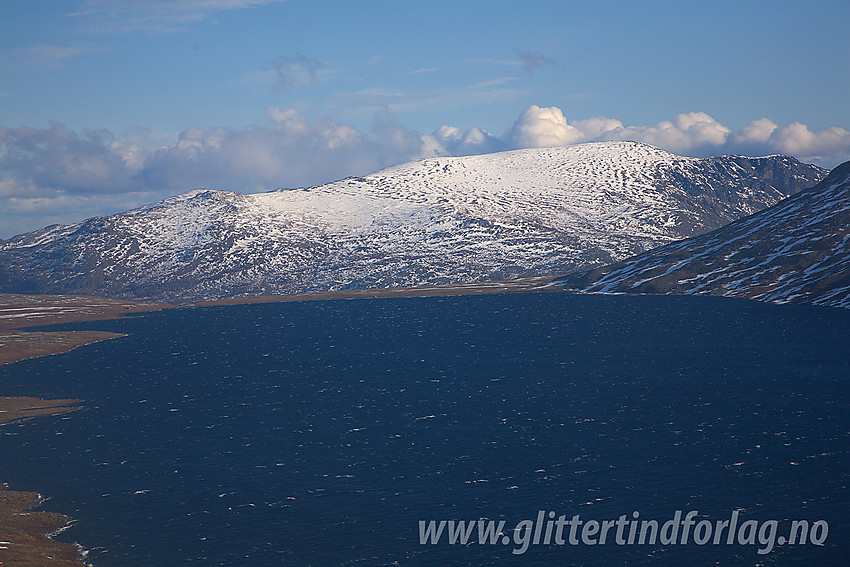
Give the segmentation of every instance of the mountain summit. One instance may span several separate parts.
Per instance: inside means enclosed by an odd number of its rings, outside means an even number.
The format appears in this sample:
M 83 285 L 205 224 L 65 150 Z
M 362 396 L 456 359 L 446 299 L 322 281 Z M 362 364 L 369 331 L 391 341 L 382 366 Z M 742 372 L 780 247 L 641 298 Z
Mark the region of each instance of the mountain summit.
M 393 287 L 492 280 L 517 276 L 552 275 L 601 266 L 679 239 L 700 234 L 762 209 L 823 179 L 825 170 L 782 156 L 755 158 L 732 156 L 703 159 L 680 157 L 651 146 L 630 142 L 606 142 L 463 157 L 428 159 L 320 186 L 247 195 L 235 192 L 197 190 L 121 214 L 90 219 L 74 225 L 52 226 L 0 242 L 0 291 L 24 293 L 74 293 L 183 303 L 236 296 L 351 288 Z

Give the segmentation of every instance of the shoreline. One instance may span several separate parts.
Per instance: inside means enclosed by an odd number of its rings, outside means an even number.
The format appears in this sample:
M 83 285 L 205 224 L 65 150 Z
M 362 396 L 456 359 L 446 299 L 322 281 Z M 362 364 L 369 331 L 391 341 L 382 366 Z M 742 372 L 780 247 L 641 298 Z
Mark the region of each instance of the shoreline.
M 0 294 L 0 365 L 42 356 L 65 353 L 84 345 L 126 335 L 104 331 L 28 331 L 29 327 L 89 321 L 118 319 L 130 314 L 173 308 L 177 306 L 160 303 L 145 303 L 81 296 Z M 0 565 L 8 564 L 23 567 L 42 567 L 46 564 L 62 567 L 86 567 L 83 550 L 74 544 L 58 542 L 50 538 L 72 525 L 73 519 L 58 513 L 35 511 L 46 500 L 39 493 L 14 491 L 0 482 Z M 333 291 L 249 297 L 201 302 L 194 305 L 199 307 L 243 304 L 354 299 L 426 297 L 507 293 L 563 291 L 560 286 L 551 285 L 556 276 L 494 282 L 401 288 Z M 0 397 L 0 425 L 46 415 L 54 415 L 76 410 L 81 400 L 69 399 L 49 400 L 27 397 Z
M 163 304 L 142 304 L 116 300 L 78 296 L 0 294 L 0 365 L 36 357 L 63 353 L 87 344 L 122 336 L 118 333 L 99 331 L 28 331 L 28 327 L 86 321 L 114 319 L 133 313 L 171 307 Z M 8 485 L 0 482 L 0 565 L 14 565 L 22 567 L 41 567 L 48 565 L 59 567 L 85 567 L 84 551 L 75 544 L 55 541 L 52 537 L 67 529 L 73 522 L 72 518 L 59 513 L 36 511 L 46 500 L 40 493 L 11 490 Z M 72 399 L 47 400 L 29 397 L 0 397 L 0 426 L 42 416 L 61 414 L 79 409 L 80 400 Z
M 0 563 L 25 567 L 42 567 L 47 564 L 59 567 L 86 567 L 81 551 L 75 544 L 58 542 L 50 538 L 68 527 L 73 522 L 70 517 L 52 512 L 34 511 L 46 501 L 40 493 L 9 490 L 8 485 L 0 484 Z M 0 426 L 40 416 L 60 414 L 76 410 L 81 400 L 69 399 L 47 400 L 25 397 L 0 397 Z
M 46 295 L 0 294 L 0 365 L 36 357 L 64 353 L 84 345 L 125 335 L 104 331 L 28 331 L 29 327 L 81 322 L 118 319 L 131 314 L 175 308 L 180 306 L 162 303 L 145 303 L 97 297 L 67 295 Z M 499 281 L 464 284 L 450 284 L 404 288 L 384 288 L 307 292 L 294 294 L 257 296 L 206 301 L 191 305 L 197 307 L 266 303 L 352 299 L 401 298 L 514 293 L 531 293 L 564 291 L 562 287 L 551 283 L 559 276 L 542 276 Z
M 457 284 L 448 284 L 402 288 L 377 288 L 307 292 L 292 294 L 256 296 L 206 301 L 195 303 L 196 307 L 265 303 L 352 299 L 402 298 L 492 294 L 507 293 L 528 293 L 565 291 L 562 287 L 551 282 L 562 276 L 538 276 L 510 280 Z
M 149 304 L 85 296 L 0 294 L 0 365 L 36 357 L 67 352 L 84 345 L 99 341 L 124 336 L 119 333 L 100 331 L 28 331 L 29 327 L 102 320 L 117 319 L 130 314 L 174 307 L 166 304 L 153 303 Z

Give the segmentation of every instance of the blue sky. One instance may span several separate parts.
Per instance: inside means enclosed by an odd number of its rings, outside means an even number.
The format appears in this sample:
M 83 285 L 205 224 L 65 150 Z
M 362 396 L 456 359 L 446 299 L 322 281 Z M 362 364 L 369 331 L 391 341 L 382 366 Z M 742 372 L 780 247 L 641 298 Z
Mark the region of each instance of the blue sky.
M 699 2 L 444 1 L 200 0 L 5 0 L 0 8 L 0 238 L 49 224 L 114 212 L 197 187 L 251 191 L 319 183 L 431 155 L 455 155 L 607 139 L 637 139 L 683 155 L 784 153 L 831 168 L 850 156 L 850 54 L 846 34 L 850 5 L 844 0 L 805 3 L 777 1 Z

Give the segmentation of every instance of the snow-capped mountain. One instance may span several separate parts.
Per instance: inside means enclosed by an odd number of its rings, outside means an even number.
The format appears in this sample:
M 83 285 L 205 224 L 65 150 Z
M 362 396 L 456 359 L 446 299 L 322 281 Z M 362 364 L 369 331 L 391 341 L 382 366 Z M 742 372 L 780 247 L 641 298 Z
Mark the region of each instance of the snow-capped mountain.
M 434 158 L 393 167 L 365 177 L 351 178 L 315 187 L 250 194 L 200 189 L 131 211 L 65 226 L 53 226 L 0 242 L 0 291 L 28 293 L 71 293 L 184 302 L 239 296 L 335 289 L 473 282 L 523 276 L 560 274 L 600 266 L 679 239 L 706 232 L 771 205 L 785 197 L 818 182 L 827 172 L 784 156 L 749 158 L 736 156 L 702 159 L 680 157 L 651 146 L 629 142 L 607 142 L 548 149 L 533 149 L 466 157 Z
M 558 282 L 569 289 L 593 292 L 716 295 L 747 298 L 776 303 L 803 303 L 850 308 L 850 161 L 834 169 L 822 182 L 750 217 L 743 218 L 713 232 L 664 246 L 610 266 L 563 278 Z

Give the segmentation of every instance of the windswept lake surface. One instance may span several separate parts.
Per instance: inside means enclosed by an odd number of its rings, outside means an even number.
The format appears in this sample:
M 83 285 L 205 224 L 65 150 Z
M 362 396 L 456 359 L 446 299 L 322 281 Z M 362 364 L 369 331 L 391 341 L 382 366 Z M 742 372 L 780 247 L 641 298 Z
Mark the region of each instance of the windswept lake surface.
M 58 537 L 90 548 L 89 560 L 97 567 L 205 565 L 413 565 L 417 566 L 516 565 L 845 565 L 850 553 L 850 385 L 850 311 L 706 298 L 580 296 L 561 294 L 501 295 L 262 304 L 170 310 L 119 320 L 60 327 L 125 332 L 126 337 L 89 345 L 67 354 L 24 361 L 0 368 L 1 394 L 86 399 L 82 411 L 0 427 L 0 478 L 14 489 L 38 491 L 52 498 L 44 508 L 69 514 L 79 522 Z M 526 521 L 580 515 L 582 522 L 666 520 L 693 510 L 711 526 L 737 512 L 738 522 L 778 520 L 774 540 L 787 535 L 791 520 L 807 520 L 820 544 L 784 545 L 762 554 L 769 531 L 738 532 L 745 542 L 695 544 L 693 526 L 688 543 L 618 545 L 612 528 L 606 542 L 557 544 L 543 525 L 535 545 Z M 466 544 L 449 544 L 446 532 L 436 544 L 420 543 L 419 521 L 482 519 L 507 522 L 495 545 L 479 545 L 477 530 Z

